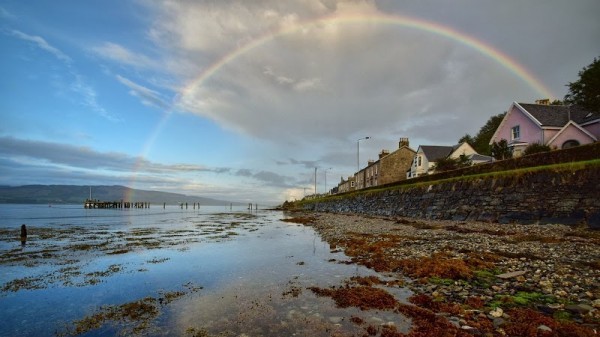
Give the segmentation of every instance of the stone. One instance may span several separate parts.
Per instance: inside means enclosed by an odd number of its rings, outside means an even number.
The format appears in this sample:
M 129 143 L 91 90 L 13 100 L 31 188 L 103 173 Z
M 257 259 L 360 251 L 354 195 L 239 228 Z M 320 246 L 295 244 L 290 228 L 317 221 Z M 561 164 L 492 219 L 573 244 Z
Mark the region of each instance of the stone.
M 569 305 L 565 307 L 565 309 L 571 312 L 576 313 L 581 315 L 585 315 L 595 309 L 591 306 L 586 304 L 577 304 L 575 305 Z
M 599 308 L 600 310 L 600 299 L 597 299 L 592 302 L 592 306 L 595 308 Z
M 552 330 L 551 328 L 545 325 L 539 325 L 537 328 L 537 330 L 547 332 L 551 332 Z
M 496 277 L 502 279 L 506 279 L 515 278 L 523 275 L 526 274 L 526 271 L 516 271 L 512 272 L 496 275 Z
M 502 317 L 504 313 L 502 308 L 499 307 L 489 312 L 490 316 L 495 317 L 493 318 L 498 318 Z
M 600 211 L 598 212 L 592 213 L 592 214 L 588 216 L 587 221 L 589 228 L 594 229 L 600 229 Z

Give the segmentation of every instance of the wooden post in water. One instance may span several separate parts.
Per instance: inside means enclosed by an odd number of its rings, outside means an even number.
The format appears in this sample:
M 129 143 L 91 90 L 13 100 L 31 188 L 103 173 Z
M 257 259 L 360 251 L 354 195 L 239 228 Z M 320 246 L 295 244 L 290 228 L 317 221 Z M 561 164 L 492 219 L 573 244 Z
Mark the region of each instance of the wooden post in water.
M 166 206 L 166 202 L 164 202 L 163 204 L 163 208 L 164 210 Z

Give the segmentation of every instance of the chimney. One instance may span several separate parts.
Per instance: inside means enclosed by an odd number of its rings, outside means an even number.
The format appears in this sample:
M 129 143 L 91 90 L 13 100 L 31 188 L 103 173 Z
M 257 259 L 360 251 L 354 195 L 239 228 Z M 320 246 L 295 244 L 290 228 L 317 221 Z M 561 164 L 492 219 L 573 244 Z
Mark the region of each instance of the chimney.
M 544 105 L 550 105 L 550 99 L 539 99 L 535 101 L 537 103 L 535 104 Z
M 379 154 L 379 159 L 380 159 L 388 155 L 389 155 L 389 151 L 387 150 L 382 150 Z
M 409 147 L 409 139 L 407 137 L 403 137 L 401 138 L 400 139 L 399 144 L 399 148 L 402 148 L 404 146 Z
M 373 160 L 368 160 L 368 162 L 367 166 L 370 166 L 374 164 L 376 162 Z

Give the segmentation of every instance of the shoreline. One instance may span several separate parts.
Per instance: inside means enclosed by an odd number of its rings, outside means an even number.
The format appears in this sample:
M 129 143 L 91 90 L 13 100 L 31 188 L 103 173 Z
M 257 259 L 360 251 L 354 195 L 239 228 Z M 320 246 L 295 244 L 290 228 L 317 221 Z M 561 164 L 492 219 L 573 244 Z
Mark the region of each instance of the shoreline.
M 585 228 L 562 225 L 534 225 L 494 224 L 479 222 L 424 220 L 411 218 L 392 218 L 347 214 L 317 213 L 301 211 L 289 214 L 314 229 L 335 249 L 341 249 L 354 261 L 400 281 L 417 295 L 435 303 L 443 303 L 479 313 L 482 319 L 487 318 L 493 331 L 479 331 L 496 335 L 511 321 L 506 312 L 510 310 L 523 309 L 531 310 L 560 322 L 565 322 L 590 331 L 593 336 L 600 332 L 600 233 Z M 459 328 L 469 327 L 460 313 L 441 310 L 437 313 L 446 316 Z

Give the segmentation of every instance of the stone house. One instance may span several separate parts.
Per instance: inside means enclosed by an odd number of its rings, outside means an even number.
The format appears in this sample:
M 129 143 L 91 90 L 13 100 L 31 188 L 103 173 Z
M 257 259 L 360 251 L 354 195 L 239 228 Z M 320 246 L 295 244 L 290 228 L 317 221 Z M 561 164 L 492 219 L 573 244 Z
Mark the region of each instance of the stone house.
M 400 138 L 399 143 L 399 147 L 394 151 L 383 156 L 380 153 L 379 175 L 378 184 L 383 185 L 407 179 L 406 178 L 406 172 L 411 166 L 416 151 L 409 147 L 409 138 Z
M 373 160 L 369 160 L 368 163 L 367 167 L 365 169 L 365 185 L 364 183 L 365 188 L 376 186 L 380 185 L 378 181 L 380 169 L 380 160 L 375 161 Z M 381 158 L 383 153 L 385 152 L 383 150 L 381 154 L 380 152 L 379 158 Z
M 417 152 L 410 148 L 408 138 L 400 138 L 398 149 L 391 153 L 387 150 L 383 150 L 379 153 L 378 160 L 369 160 L 366 167 L 355 174 L 356 189 L 360 189 L 383 185 L 399 181 L 406 179 L 406 170 L 411 166 L 413 155 Z
M 340 182 L 338 185 L 338 193 L 343 193 L 353 191 L 355 190 L 355 177 L 353 176 L 349 176 L 345 181 L 343 177 L 342 177 Z
M 355 183 L 355 189 L 357 190 L 365 188 L 366 184 L 365 179 L 366 172 L 366 168 L 365 168 L 355 173 L 354 177 Z
M 513 102 L 492 138 L 490 144 L 505 139 L 513 151 L 513 156 L 519 156 L 528 145 L 535 143 L 549 146 L 553 148 L 562 149 L 596 142 L 600 137 L 600 111 L 589 111 L 577 105 L 566 106 L 562 105 L 549 105 L 549 100 L 539 100 L 534 104 L 529 104 Z
M 463 155 L 468 157 L 472 157 L 478 153 L 474 150 L 468 143 L 464 142 L 453 146 L 440 146 L 420 145 L 417 150 L 413 158 L 412 164 L 409 171 L 406 172 L 408 178 L 412 178 L 427 174 L 432 174 L 435 169 L 436 162 L 441 159 L 451 158 L 455 159 Z

